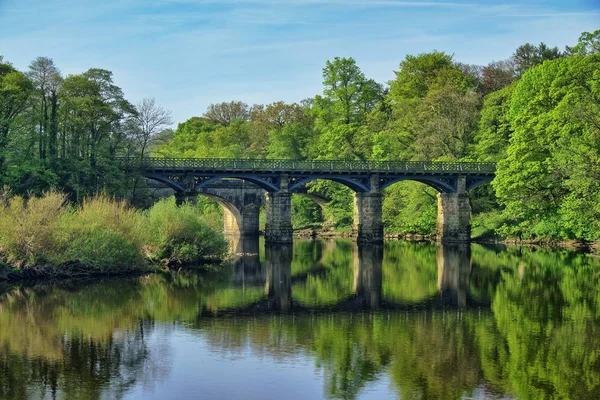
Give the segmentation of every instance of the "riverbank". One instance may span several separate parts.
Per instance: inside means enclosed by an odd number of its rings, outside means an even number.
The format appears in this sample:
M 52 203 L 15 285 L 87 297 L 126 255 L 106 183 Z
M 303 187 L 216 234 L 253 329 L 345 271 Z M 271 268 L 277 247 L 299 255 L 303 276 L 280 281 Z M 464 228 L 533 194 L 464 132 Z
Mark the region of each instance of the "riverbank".
M 472 243 L 501 245 L 514 246 L 524 246 L 550 248 L 563 249 L 600 255 L 600 242 L 587 242 L 571 240 L 567 241 L 552 240 L 548 239 L 524 240 L 519 240 L 503 238 L 485 238 L 480 237 L 471 239 Z M 348 238 L 352 237 L 352 232 L 348 230 L 339 231 L 335 230 L 325 230 L 304 229 L 294 231 L 294 237 L 305 238 Z M 383 237 L 387 240 L 427 241 L 436 241 L 436 235 L 409 234 L 389 232 L 385 232 Z
M 57 192 L 49 192 L 40 197 L 33 197 L 26 200 L 18 196 L 8 198 L 0 203 L 0 279 L 15 279 L 131 274 L 163 269 L 169 266 L 191 265 L 222 260 L 228 252 L 228 245 L 223 235 L 210 227 L 210 221 L 203 220 L 193 205 L 185 204 L 177 207 L 173 198 L 161 200 L 148 210 L 136 210 L 125 203 L 102 195 L 87 199 L 77 206 L 69 205 L 65 195 Z

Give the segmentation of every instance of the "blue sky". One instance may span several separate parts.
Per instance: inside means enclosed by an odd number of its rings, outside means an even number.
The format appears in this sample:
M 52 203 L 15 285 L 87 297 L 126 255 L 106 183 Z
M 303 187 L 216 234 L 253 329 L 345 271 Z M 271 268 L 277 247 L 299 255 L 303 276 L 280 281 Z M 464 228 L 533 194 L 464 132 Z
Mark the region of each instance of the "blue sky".
M 145 97 L 155 97 L 158 103 L 172 110 L 176 122 L 202 114 L 210 103 L 240 99 L 250 104 L 278 101 L 298 101 L 321 92 L 321 70 L 327 60 L 337 56 L 354 57 L 367 76 L 381 82 L 392 79 L 400 61 L 408 54 L 439 50 L 454 54 L 457 61 L 481 64 L 509 57 L 517 46 L 527 42 L 563 46 L 575 44 L 580 33 L 600 28 L 600 0 L 492 1 L 300 0 L 0 0 L 0 55 L 23 71 L 36 56 L 50 56 L 64 74 L 80 73 L 94 66 L 113 71 L 116 84 L 123 88 L 128 99 L 135 103 Z

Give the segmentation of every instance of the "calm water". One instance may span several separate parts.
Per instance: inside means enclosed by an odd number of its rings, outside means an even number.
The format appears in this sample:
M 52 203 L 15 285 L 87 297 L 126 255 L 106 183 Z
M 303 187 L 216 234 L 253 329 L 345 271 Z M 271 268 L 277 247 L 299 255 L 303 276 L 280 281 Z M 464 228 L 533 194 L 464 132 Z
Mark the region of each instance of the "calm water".
M 289 399 L 321 398 L 362 399 L 545 398 L 600 399 L 600 260 L 571 252 L 475 246 L 444 247 L 428 243 L 389 242 L 382 246 L 359 247 L 347 240 L 295 242 L 293 246 L 265 248 L 262 242 L 234 242 L 238 255 L 230 267 L 208 273 L 180 272 L 88 282 L 0 286 L 0 398 L 135 399 L 190 399 L 194 398 Z

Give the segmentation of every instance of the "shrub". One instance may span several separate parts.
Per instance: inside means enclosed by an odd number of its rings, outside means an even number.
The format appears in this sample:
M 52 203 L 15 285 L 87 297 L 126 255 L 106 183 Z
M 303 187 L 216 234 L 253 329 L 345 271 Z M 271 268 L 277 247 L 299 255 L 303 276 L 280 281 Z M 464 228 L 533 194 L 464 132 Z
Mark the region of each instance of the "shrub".
M 61 215 L 66 211 L 66 195 L 52 191 L 46 193 L 41 197 L 33 197 L 26 201 L 20 195 L 0 203 L 0 253 L 4 255 L 7 262 L 16 267 L 20 268 L 46 262 L 51 262 L 55 263 L 63 261 L 64 248 L 57 235 L 57 229 L 59 225 Z
M 176 206 L 175 199 L 172 197 L 167 199 L 163 199 L 156 203 L 148 212 L 149 226 L 153 243 L 156 247 L 154 255 L 159 258 L 163 258 L 182 263 L 192 263 L 211 256 L 223 256 L 227 250 L 227 243 L 223 237 L 204 223 L 193 205 L 184 204 L 179 207 Z
M 99 229 L 86 231 L 80 236 L 76 237 L 69 243 L 68 254 L 70 260 L 77 261 L 84 265 L 100 271 L 106 271 L 112 269 L 118 269 L 120 270 L 142 266 L 144 263 L 143 255 L 140 247 L 126 237 L 122 233 L 103 228 L 97 228 Z
M 189 263 L 208 258 L 223 257 L 228 249 L 224 237 L 206 225 L 196 207 L 188 204 L 177 208 L 174 198 L 159 201 L 149 212 L 136 211 L 123 202 L 101 195 L 86 199 L 79 207 L 67 207 L 65 195 L 55 192 L 47 192 L 40 198 L 33 197 L 26 201 L 21 197 L 11 197 L 0 193 L 0 259 L 17 268 L 48 266 L 66 266 L 74 263 L 82 264 L 90 270 L 107 271 L 114 269 L 144 268 L 148 259 L 166 258 L 170 261 Z
M 91 232 L 104 229 L 120 233 L 124 238 L 141 249 L 148 241 L 150 237 L 146 224 L 146 218 L 143 213 L 132 208 L 124 201 L 118 201 L 103 195 L 97 195 L 93 197 L 85 199 L 81 205 L 73 212 L 65 214 L 62 220 L 62 225 L 65 231 L 72 237 L 85 235 Z

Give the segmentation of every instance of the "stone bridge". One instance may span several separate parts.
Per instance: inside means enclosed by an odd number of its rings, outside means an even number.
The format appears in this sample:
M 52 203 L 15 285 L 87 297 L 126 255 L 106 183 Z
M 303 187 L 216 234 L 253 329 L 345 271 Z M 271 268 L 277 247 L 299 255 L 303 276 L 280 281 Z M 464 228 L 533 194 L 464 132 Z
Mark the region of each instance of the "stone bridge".
M 257 188 L 262 189 L 266 195 L 264 202 L 267 214 L 265 239 L 270 242 L 288 243 L 292 241 L 291 206 L 291 193 L 305 192 L 305 185 L 314 179 L 324 179 L 341 183 L 354 191 L 354 218 L 353 233 L 359 242 L 381 242 L 383 238 L 382 209 L 382 190 L 395 183 L 405 180 L 413 180 L 429 185 L 438 191 L 437 239 L 446 242 L 464 242 L 470 240 L 470 208 L 468 190 L 494 179 L 496 164 L 488 163 L 385 161 L 303 161 L 147 158 L 142 161 L 131 158 L 120 158 L 116 160 L 123 169 L 139 171 L 147 178 L 161 182 L 177 192 L 179 199 L 200 193 L 211 196 L 223 206 L 226 214 L 225 230 L 230 233 L 253 234 L 258 232 L 258 208 L 263 204 Z M 220 192 L 212 185 L 224 179 L 236 179 L 248 183 L 248 190 L 240 190 L 238 194 Z M 253 201 L 246 202 L 246 196 Z

